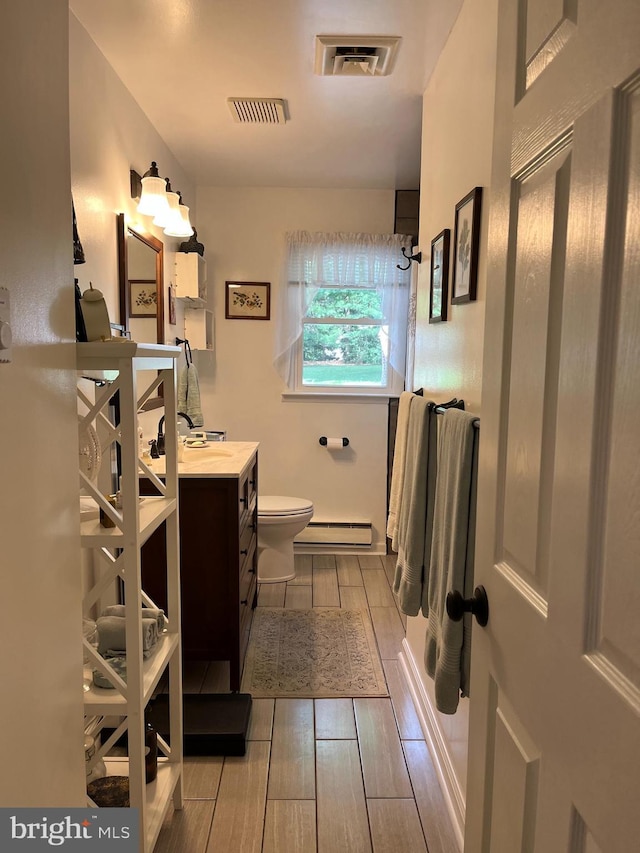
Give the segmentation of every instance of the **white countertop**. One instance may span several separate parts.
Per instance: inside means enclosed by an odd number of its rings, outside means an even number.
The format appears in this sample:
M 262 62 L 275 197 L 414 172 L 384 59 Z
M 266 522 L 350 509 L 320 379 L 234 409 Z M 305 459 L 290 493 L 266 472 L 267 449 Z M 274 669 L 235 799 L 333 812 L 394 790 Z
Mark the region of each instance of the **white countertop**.
M 178 463 L 178 477 L 195 478 L 236 478 L 242 476 L 252 460 L 259 446 L 257 442 L 245 442 L 225 441 L 223 442 L 208 442 L 206 446 L 193 448 L 185 447 L 183 454 L 183 461 Z M 165 457 L 158 459 L 152 459 L 149 467 L 156 475 L 163 476 L 165 469 Z

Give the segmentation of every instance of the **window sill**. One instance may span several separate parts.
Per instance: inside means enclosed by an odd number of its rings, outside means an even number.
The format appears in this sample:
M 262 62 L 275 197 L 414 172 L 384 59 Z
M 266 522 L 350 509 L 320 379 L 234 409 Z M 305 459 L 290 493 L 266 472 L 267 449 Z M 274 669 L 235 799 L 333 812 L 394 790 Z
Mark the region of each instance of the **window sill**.
M 389 398 L 400 396 L 389 391 L 376 393 L 340 392 L 296 391 L 294 392 L 289 391 L 282 393 L 281 398 L 283 402 L 320 402 L 325 403 L 329 402 L 336 403 L 375 403 L 388 402 Z

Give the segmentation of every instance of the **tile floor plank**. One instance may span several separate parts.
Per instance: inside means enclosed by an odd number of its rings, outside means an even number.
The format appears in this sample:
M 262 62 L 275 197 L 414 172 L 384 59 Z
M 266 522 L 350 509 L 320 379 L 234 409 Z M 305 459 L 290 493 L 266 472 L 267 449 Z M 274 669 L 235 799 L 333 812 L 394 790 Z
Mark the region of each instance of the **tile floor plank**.
M 395 607 L 370 607 L 370 613 L 381 657 L 384 660 L 396 659 L 402 648 L 402 642 L 405 636 L 405 632 L 397 610 Z
M 352 740 L 333 741 L 321 740 L 317 742 L 317 813 L 318 853 L 371 853 L 371 843 L 357 742 Z
M 312 557 L 312 561 L 313 569 L 336 568 L 336 555 L 326 554 L 314 554 Z
M 250 718 L 247 734 L 247 740 L 263 740 L 270 741 L 271 739 L 275 700 L 272 698 L 253 698 L 252 702 Z
M 287 585 L 284 607 L 290 609 L 312 609 L 312 585 L 305 585 L 291 586 Z
M 424 740 L 424 735 L 415 708 L 411 694 L 402 673 L 399 663 L 395 660 L 383 660 L 383 667 L 401 739 L 406 740 Z
M 336 560 L 337 565 L 338 581 L 341 586 L 355 586 L 362 587 L 363 583 L 362 575 L 357 555 L 337 555 Z
M 377 698 L 359 699 L 354 699 L 354 706 L 358 739 L 361 757 L 365 789 L 367 798 L 412 798 L 413 794 L 397 729 L 390 699 Z
M 225 757 L 217 801 L 206 853 L 219 853 L 219 851 L 242 851 L 242 853 L 261 853 L 263 834 L 270 746 L 268 742 L 254 741 L 248 742 L 245 757 Z M 189 846 L 181 848 L 183 851 L 190 850 Z
M 356 732 L 352 699 L 344 698 L 336 699 L 315 699 L 315 739 L 329 739 L 333 740 L 346 739 L 356 739 Z
M 383 566 L 391 589 L 393 585 L 395 577 L 395 571 L 397 560 L 397 553 L 390 553 L 392 554 L 387 554 L 382 557 Z
M 184 762 L 183 795 L 185 799 L 216 799 L 224 761 L 222 756 L 184 756 Z
M 315 568 L 314 564 L 313 577 L 313 607 L 340 607 L 340 601 L 337 577 L 337 573 L 335 568 Z
M 263 853 L 316 853 L 316 805 L 314 800 L 268 800 L 267 805 L 264 834 Z
M 294 579 L 288 582 L 288 586 L 299 585 L 310 585 L 312 582 L 312 555 L 308 554 L 294 554 L 294 563 L 296 575 Z
M 276 699 L 272 739 L 272 746 L 269 776 L 268 799 L 290 799 L 297 800 L 315 798 L 315 772 L 314 711 L 312 699 Z
M 395 607 L 395 599 L 390 589 L 386 575 L 382 568 L 376 569 L 371 568 L 363 572 L 363 579 L 368 601 L 370 607 Z
M 368 799 L 367 803 L 374 853 L 428 853 L 414 799 Z
M 424 741 L 404 741 L 403 745 L 416 802 L 428 848 L 429 853 L 459 853 L 459 849 L 444 798 L 428 747 Z
M 382 558 L 380 555 L 368 554 L 364 554 L 358 555 L 359 564 L 361 569 L 365 569 L 376 568 L 374 569 L 382 568 Z
M 184 802 L 184 808 L 169 813 L 164 822 L 154 849 L 154 853 L 201 853 L 205 853 L 215 805 L 215 800 L 193 800 Z
M 258 600 L 258 606 L 273 607 L 284 607 L 286 589 L 287 583 L 263 583 L 259 585 Z
M 339 590 L 341 606 L 342 609 L 363 609 L 368 611 L 368 603 L 364 587 L 346 586 L 348 587 L 340 586 Z

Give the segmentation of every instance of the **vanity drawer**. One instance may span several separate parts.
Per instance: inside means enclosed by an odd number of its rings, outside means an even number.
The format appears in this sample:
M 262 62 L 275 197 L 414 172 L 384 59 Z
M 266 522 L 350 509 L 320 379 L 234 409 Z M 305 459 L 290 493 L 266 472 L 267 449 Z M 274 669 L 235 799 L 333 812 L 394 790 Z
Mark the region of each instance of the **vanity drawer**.
M 238 495 L 239 505 L 239 515 L 242 524 L 242 518 L 245 513 L 253 513 L 256 504 L 257 496 L 257 462 L 253 463 L 245 476 L 239 484 L 239 491 Z
M 242 602 L 246 600 L 251 607 L 250 587 L 256 576 L 255 563 L 255 539 L 250 542 L 248 552 L 240 568 L 239 587 L 239 599 L 241 606 L 241 614 L 242 612 Z
M 242 638 L 243 631 L 251 624 L 253 612 L 253 601 L 255 596 L 256 586 L 256 582 L 255 575 L 250 575 L 250 581 L 248 585 L 246 597 L 241 600 L 240 607 L 240 634 Z
M 240 534 L 239 551 L 239 565 L 241 568 L 252 548 L 252 541 L 255 537 L 255 532 L 253 526 L 250 522 L 249 518 L 247 522 L 242 530 Z M 255 543 L 253 543 L 253 547 L 255 547 Z
M 257 461 L 251 468 L 248 477 L 248 490 L 249 506 L 252 507 L 256 499 L 257 489 Z

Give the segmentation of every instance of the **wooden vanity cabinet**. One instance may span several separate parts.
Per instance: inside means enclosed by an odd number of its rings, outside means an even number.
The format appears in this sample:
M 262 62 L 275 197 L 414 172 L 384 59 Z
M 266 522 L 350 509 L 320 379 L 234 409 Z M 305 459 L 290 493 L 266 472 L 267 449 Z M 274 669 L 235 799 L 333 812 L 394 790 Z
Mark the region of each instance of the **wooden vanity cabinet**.
M 238 691 L 254 608 L 257 602 L 257 454 L 254 454 L 241 476 L 199 476 L 179 477 L 180 559 L 182 623 L 182 647 L 185 660 L 228 660 L 230 664 L 230 690 Z M 164 538 L 160 531 L 150 538 L 142 550 L 142 584 L 159 606 L 164 606 L 166 599 Z M 146 479 L 140 492 L 149 494 L 152 487 Z

